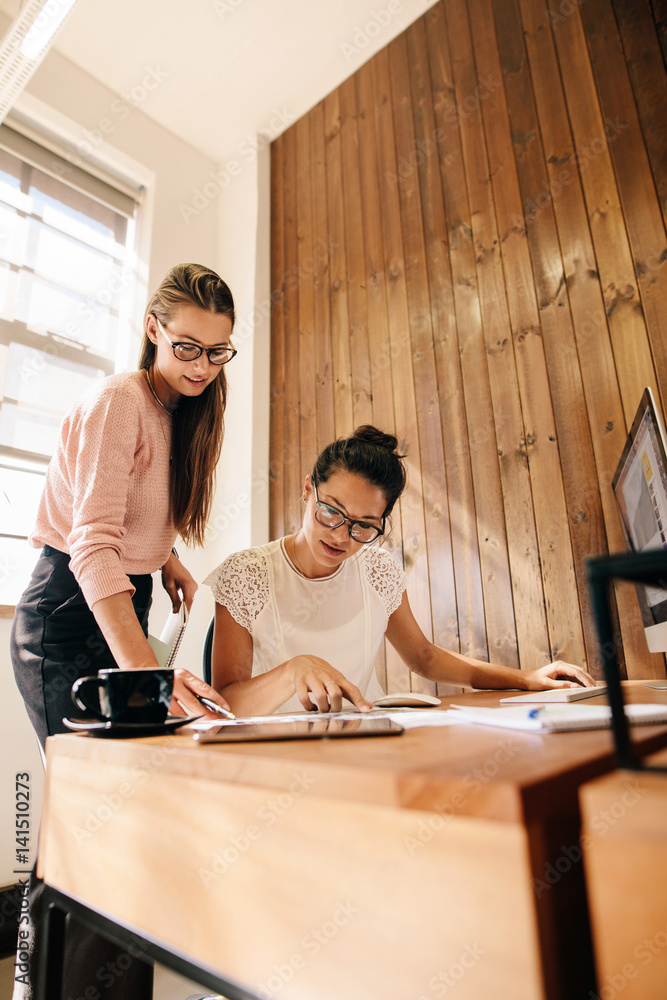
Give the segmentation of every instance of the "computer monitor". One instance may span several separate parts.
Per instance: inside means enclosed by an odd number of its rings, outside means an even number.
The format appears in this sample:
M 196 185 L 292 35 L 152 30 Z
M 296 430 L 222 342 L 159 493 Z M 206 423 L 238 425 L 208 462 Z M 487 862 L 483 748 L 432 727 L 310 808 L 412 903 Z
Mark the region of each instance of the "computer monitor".
M 664 429 L 656 407 L 651 389 L 647 387 L 644 392 L 612 483 L 613 488 L 628 546 L 636 553 L 659 549 L 667 549 L 667 447 Z M 651 652 L 667 652 L 667 591 L 658 587 L 641 587 L 637 588 L 648 647 Z

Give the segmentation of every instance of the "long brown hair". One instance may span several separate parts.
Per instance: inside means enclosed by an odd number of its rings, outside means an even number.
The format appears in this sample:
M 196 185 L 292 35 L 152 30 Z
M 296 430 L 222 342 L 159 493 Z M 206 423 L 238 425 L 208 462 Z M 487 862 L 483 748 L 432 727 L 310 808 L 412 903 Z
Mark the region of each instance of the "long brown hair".
M 216 469 L 223 440 L 227 385 L 224 367 L 198 398 L 182 396 L 173 419 L 170 494 L 172 516 L 177 530 L 186 543 L 204 545 L 205 529 L 213 499 Z M 148 303 L 144 319 L 144 336 L 139 359 L 139 369 L 150 369 L 155 362 L 156 348 L 146 333 L 146 319 L 149 314 L 156 316 L 163 324 L 167 324 L 180 304 L 193 304 L 204 310 L 228 316 L 233 326 L 235 319 L 234 304 L 232 294 L 226 283 L 212 270 L 199 264 L 179 264 L 169 271 Z

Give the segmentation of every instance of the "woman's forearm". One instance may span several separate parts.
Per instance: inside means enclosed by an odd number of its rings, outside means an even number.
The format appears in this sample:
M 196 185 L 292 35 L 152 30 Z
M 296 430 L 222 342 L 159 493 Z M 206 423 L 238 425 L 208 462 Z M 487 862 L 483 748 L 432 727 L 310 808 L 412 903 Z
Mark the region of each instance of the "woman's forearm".
M 94 603 L 91 610 L 118 666 L 122 669 L 158 669 L 159 665 L 142 629 L 133 606 L 129 590 L 102 599 Z
M 158 670 L 160 666 L 144 634 L 133 607 L 129 592 L 125 591 L 97 601 L 91 609 L 119 669 L 143 669 Z M 210 719 L 220 718 L 201 704 L 198 697 L 203 696 L 214 699 L 225 708 L 230 708 L 224 698 L 220 699 L 218 693 L 202 680 L 183 668 L 173 670 L 173 694 L 170 711 L 174 715 L 189 714 L 195 716 L 203 715 Z
M 476 660 L 470 657 L 430 644 L 419 667 L 419 672 L 432 681 L 476 688 L 485 688 L 498 689 L 517 688 L 523 690 L 527 687 L 525 677 L 521 670 Z
M 523 688 L 527 687 L 525 676 L 522 672 L 508 667 L 493 665 L 435 645 L 427 639 L 414 617 L 405 592 L 399 607 L 390 617 L 386 636 L 410 669 L 432 681 L 475 688 Z
M 467 686 L 473 688 L 537 690 L 566 686 L 595 686 L 594 678 L 580 667 L 558 660 L 532 670 L 521 670 L 476 660 L 457 653 L 448 651 L 429 643 L 419 652 L 419 663 L 411 667 L 434 681 Z
M 229 704 L 233 713 L 239 717 L 258 715 L 270 715 L 278 709 L 295 694 L 294 682 L 288 661 L 266 672 L 244 680 L 234 681 L 220 687 L 215 681 L 215 673 L 212 684 Z
M 230 704 L 236 716 L 246 716 L 272 714 L 293 696 L 297 696 L 302 711 L 340 712 L 344 698 L 348 700 L 364 713 L 373 707 L 356 686 L 328 662 L 313 654 L 299 654 L 266 672 L 250 677 L 248 664 L 243 665 L 243 659 L 239 658 L 235 669 L 233 658 L 228 660 L 224 668 L 219 664 L 213 671 L 214 687 Z M 238 681 L 227 680 L 236 674 Z
M 469 679 L 466 683 L 473 688 L 508 689 L 515 688 L 523 690 L 527 687 L 524 676 L 521 670 L 500 665 L 488 663 L 461 656 L 467 668 Z M 461 654 L 453 653 L 452 656 L 457 657 Z

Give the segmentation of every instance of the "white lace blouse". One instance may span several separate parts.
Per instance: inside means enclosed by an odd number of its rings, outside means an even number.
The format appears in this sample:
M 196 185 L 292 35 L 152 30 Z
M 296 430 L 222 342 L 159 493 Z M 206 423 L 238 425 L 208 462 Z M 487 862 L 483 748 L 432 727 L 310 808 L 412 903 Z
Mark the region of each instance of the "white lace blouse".
M 287 556 L 283 538 L 263 546 L 241 551 L 229 557 L 203 581 L 211 587 L 216 601 L 225 606 L 236 622 L 249 631 L 253 641 L 253 676 L 267 671 L 299 654 L 313 654 L 326 660 L 353 682 L 370 701 L 383 694 L 375 673 L 375 663 L 391 614 L 399 607 L 406 584 L 405 573 L 386 550 L 367 546 L 348 559 L 328 578 L 308 579 L 298 572 Z M 277 711 L 298 711 L 303 707 L 295 695 Z

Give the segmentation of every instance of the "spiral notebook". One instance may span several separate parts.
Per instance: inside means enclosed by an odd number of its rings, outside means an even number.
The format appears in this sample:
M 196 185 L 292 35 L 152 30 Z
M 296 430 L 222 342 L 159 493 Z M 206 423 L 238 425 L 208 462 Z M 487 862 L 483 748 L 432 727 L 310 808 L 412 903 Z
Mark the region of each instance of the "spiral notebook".
M 159 639 L 151 635 L 148 636 L 148 641 L 160 666 L 164 669 L 169 669 L 173 667 L 176 656 L 180 647 L 188 620 L 188 612 L 185 602 L 181 600 L 181 606 L 178 613 L 173 613 L 169 615 Z
M 607 705 L 587 705 L 574 703 L 574 704 L 543 705 L 532 708 L 519 706 L 494 708 L 452 705 L 451 709 L 471 723 L 543 733 L 611 728 L 611 708 Z M 667 724 L 667 706 L 654 703 L 626 704 L 625 711 L 630 724 Z

